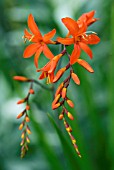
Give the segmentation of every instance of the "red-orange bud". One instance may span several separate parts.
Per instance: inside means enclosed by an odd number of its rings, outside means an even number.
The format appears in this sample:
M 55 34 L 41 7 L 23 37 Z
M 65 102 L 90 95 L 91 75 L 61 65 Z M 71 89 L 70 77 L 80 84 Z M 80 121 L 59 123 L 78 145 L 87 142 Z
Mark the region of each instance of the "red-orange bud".
M 26 99 L 21 99 L 23 100 L 19 100 L 17 103 L 17 104 L 21 104 L 27 101 L 26 100 Z
M 69 114 L 67 114 L 69 119 L 74 120 L 74 118 L 70 112 L 67 113 Z
M 53 105 L 52 104 L 52 108 L 53 110 L 58 108 L 60 105 L 60 103 L 58 103 Z
M 60 94 L 61 91 L 63 87 L 64 83 L 62 82 L 58 87 L 55 94 L 55 98 L 58 94 Z
M 58 94 L 55 98 L 52 103 L 52 105 L 56 104 L 59 100 L 60 98 L 60 94 Z
M 30 110 L 30 106 L 28 105 L 26 105 L 26 110 Z
M 66 96 L 66 90 L 68 89 L 64 88 L 62 90 L 62 98 L 65 98 Z
M 25 136 L 25 131 L 23 131 L 21 137 L 23 140 Z
M 53 80 L 53 83 L 57 82 L 61 77 L 65 71 L 66 69 L 66 67 L 62 68 L 58 71 Z
M 22 112 L 21 113 L 17 115 L 17 119 L 21 118 L 24 114 L 25 112 L 24 111 Z
M 24 144 L 24 140 L 23 138 L 20 144 L 22 146 Z
M 67 132 L 72 132 L 72 128 L 70 126 L 66 128 Z
M 59 120 L 62 120 L 64 116 L 65 115 L 61 114 L 59 116 Z
M 70 99 L 66 100 L 69 106 L 73 108 L 74 107 L 74 103 L 70 100 L 68 100 Z
M 25 120 L 26 122 L 30 122 L 30 120 L 28 116 L 29 115 L 26 115 Z
M 26 139 L 27 143 L 30 143 L 30 140 L 28 136 L 26 136 Z
M 21 76 L 14 76 L 13 79 L 19 81 L 26 81 L 24 82 L 29 81 L 29 79 L 25 77 Z
M 30 94 L 34 94 L 34 90 L 32 89 L 30 89 L 29 92 Z
M 31 134 L 31 131 L 28 125 L 26 126 L 26 130 L 28 134 Z
M 24 126 L 24 122 L 22 122 L 19 127 L 19 130 L 22 130 Z
M 78 77 L 75 73 L 71 73 L 71 76 L 74 81 L 77 85 L 80 85 L 80 81 Z

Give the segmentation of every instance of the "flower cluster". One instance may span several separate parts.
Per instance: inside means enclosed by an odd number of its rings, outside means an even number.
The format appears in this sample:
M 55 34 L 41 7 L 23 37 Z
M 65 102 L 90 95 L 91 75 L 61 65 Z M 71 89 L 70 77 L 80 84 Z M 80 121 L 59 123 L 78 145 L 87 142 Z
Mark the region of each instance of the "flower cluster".
M 62 81 L 56 90 L 52 104 L 52 109 L 54 110 L 60 107 L 61 108 L 61 112 L 59 115 L 59 120 L 63 120 L 65 128 L 69 135 L 73 145 L 80 158 L 82 156 L 81 155 L 76 144 L 76 141 L 72 134 L 72 129 L 67 120 L 67 117 L 71 120 L 75 119 L 74 118 L 67 108 L 67 105 L 73 108 L 74 104 L 70 98 L 69 98 L 67 93 L 69 85 L 71 81 L 71 79 L 78 85 L 80 85 L 80 81 L 74 70 L 72 66 L 73 64 L 77 63 L 83 67 L 92 74 L 94 71 L 90 65 L 84 60 L 79 57 L 81 57 L 81 53 L 82 49 L 92 60 L 93 55 L 92 51 L 88 45 L 91 45 L 99 43 L 100 39 L 95 32 L 87 30 L 89 26 L 98 20 L 99 19 L 95 18 L 94 19 L 95 11 L 91 11 L 87 13 L 85 13 L 76 21 L 71 18 L 67 17 L 66 18 L 62 18 L 62 21 L 65 26 L 68 30 L 68 34 L 63 38 L 58 36 L 54 42 L 52 39 L 56 33 L 56 29 L 54 29 L 43 36 L 35 22 L 33 15 L 31 13 L 28 17 L 28 26 L 30 31 L 29 32 L 26 28 L 24 31 L 24 35 L 23 37 L 25 42 L 28 41 L 32 44 L 28 45 L 24 51 L 23 56 L 24 58 L 28 58 L 34 55 L 34 63 L 37 72 L 40 72 L 39 80 L 46 78 L 47 82 L 47 84 L 51 83 L 54 85 L 60 80 L 63 75 L 67 75 L 63 81 L 62 79 Z M 27 112 L 30 108 L 28 102 L 30 94 L 34 93 L 32 86 L 33 80 L 32 82 L 28 79 L 24 77 L 16 76 L 13 79 L 28 82 L 31 82 L 31 87 L 27 96 L 27 97 L 19 101 L 18 104 L 26 102 L 26 108 L 22 113 L 17 116 L 17 118 L 21 118 L 24 114 L 25 116 L 24 120 L 19 127 L 20 131 L 21 130 L 25 127 L 25 128 L 22 133 L 22 143 L 21 141 L 22 149 L 22 156 L 24 156 L 25 152 L 27 149 L 27 142 L 30 142 L 28 135 L 30 131 L 29 127 L 28 127 L 27 123 L 29 120 L 28 114 Z M 48 47 L 48 44 L 58 45 L 58 44 L 62 46 L 63 47 L 62 51 L 61 51 L 56 55 L 53 54 Z M 38 68 L 38 63 L 39 57 L 42 52 L 49 60 L 46 65 L 45 64 L 42 68 Z M 59 61 L 63 59 L 65 60 L 65 58 L 68 58 L 68 62 L 64 67 L 58 66 Z M 67 46 L 71 46 L 69 45 L 73 45 L 74 47 L 71 53 L 70 55 L 67 49 Z M 67 74 L 63 74 L 66 73 L 67 71 Z

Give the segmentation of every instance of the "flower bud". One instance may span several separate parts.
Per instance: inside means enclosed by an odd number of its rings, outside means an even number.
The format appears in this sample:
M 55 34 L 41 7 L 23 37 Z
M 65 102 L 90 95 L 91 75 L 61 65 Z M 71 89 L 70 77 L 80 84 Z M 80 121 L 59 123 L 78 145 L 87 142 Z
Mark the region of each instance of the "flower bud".
M 65 88 L 63 88 L 62 91 L 62 98 L 65 98 L 66 97 L 66 93 L 67 89 Z
M 26 105 L 26 110 L 30 110 L 30 106 L 28 105 Z
M 70 100 L 68 99 L 66 100 L 69 106 L 73 108 L 74 107 L 74 103 Z
M 74 120 L 74 118 L 70 112 L 67 113 L 69 114 L 67 114 L 69 119 Z
M 71 76 L 74 82 L 78 85 L 80 85 L 80 81 L 78 77 L 75 73 L 71 73 Z
M 30 89 L 29 92 L 30 94 L 34 94 L 34 90 L 32 89 Z
M 53 80 L 53 83 L 57 82 L 61 77 L 65 71 L 66 69 L 66 67 L 62 68 L 58 71 Z
M 25 77 L 21 76 L 14 76 L 13 79 L 19 81 L 23 81 L 24 82 L 29 81 L 29 79 Z

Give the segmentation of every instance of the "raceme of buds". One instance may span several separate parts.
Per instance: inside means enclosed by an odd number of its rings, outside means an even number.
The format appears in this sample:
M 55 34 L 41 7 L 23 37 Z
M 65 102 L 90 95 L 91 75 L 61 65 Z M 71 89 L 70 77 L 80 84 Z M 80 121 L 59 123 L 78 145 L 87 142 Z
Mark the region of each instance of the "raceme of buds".
M 29 115 L 28 112 L 30 109 L 30 105 L 27 103 L 29 103 L 29 99 L 31 94 L 34 94 L 33 86 L 33 82 L 31 82 L 29 91 L 28 92 L 27 96 L 23 99 L 18 101 L 17 104 L 21 104 L 26 103 L 25 109 L 20 113 L 17 115 L 17 119 L 21 119 L 19 118 L 24 117 L 23 121 L 22 122 L 19 127 L 19 130 L 22 130 L 22 132 L 21 136 L 22 140 L 20 144 L 21 146 L 21 158 L 23 158 L 28 150 L 28 143 L 30 143 L 30 140 L 28 135 L 31 134 L 31 131 L 28 125 L 28 124 L 30 121 Z
M 25 108 L 22 112 L 17 115 L 17 119 L 24 118 L 22 122 L 19 127 L 19 130 L 22 130 L 21 139 L 22 137 L 21 146 L 21 157 L 23 157 L 28 149 L 28 143 L 30 143 L 29 134 L 31 134 L 30 128 L 28 124 L 30 122 L 29 113 L 30 108 L 29 101 L 30 95 L 35 93 L 33 87 L 33 82 L 40 86 L 46 90 L 50 90 L 53 94 L 54 98 L 52 104 L 52 109 L 54 110 L 60 108 L 61 112 L 59 115 L 59 120 L 63 120 L 64 125 L 66 130 L 77 153 L 80 158 L 81 155 L 76 144 L 76 140 L 71 133 L 72 129 L 66 119 L 74 120 L 74 116 L 70 113 L 69 108 L 74 108 L 75 104 L 73 102 L 69 97 L 68 90 L 71 80 L 71 79 L 78 85 L 80 85 L 80 80 L 78 76 L 75 72 L 72 65 L 78 64 L 87 70 L 88 72 L 93 73 L 94 71 L 93 69 L 85 60 L 81 59 L 81 53 L 82 49 L 92 60 L 93 56 L 93 53 L 89 46 L 90 45 L 99 44 L 100 39 L 94 31 L 88 31 L 88 27 L 100 19 L 94 17 L 95 13 L 94 10 L 83 14 L 78 18 L 80 19 L 75 20 L 69 17 L 62 18 L 61 20 L 64 25 L 68 31 L 67 35 L 64 37 L 57 37 L 55 41 L 51 39 L 56 35 L 56 30 L 55 28 L 46 34 L 42 35 L 36 23 L 32 14 L 28 15 L 28 26 L 29 30 L 27 29 L 24 30 L 24 42 L 28 41 L 30 44 L 26 48 L 23 53 L 23 57 L 27 59 L 34 55 L 34 64 L 37 69 L 38 75 L 40 72 L 39 80 L 46 79 L 46 83 L 49 84 L 49 83 L 53 84 L 52 88 L 49 88 L 40 83 L 36 80 L 27 78 L 22 76 L 14 76 L 13 79 L 18 81 L 31 83 L 30 88 L 26 97 L 18 101 L 17 104 L 26 104 Z M 41 61 L 42 56 L 40 56 L 42 52 L 48 61 L 42 68 L 38 68 L 39 56 Z M 58 54 L 53 54 L 48 45 L 61 45 L 61 51 L 58 51 Z M 67 47 L 73 45 L 73 50 L 69 54 Z M 68 61 L 67 65 L 64 67 L 63 61 L 61 64 L 61 60 Z M 55 85 L 60 81 L 59 85 Z M 63 79 L 61 82 L 61 76 Z M 55 90 L 55 94 L 54 92 L 53 88 Z

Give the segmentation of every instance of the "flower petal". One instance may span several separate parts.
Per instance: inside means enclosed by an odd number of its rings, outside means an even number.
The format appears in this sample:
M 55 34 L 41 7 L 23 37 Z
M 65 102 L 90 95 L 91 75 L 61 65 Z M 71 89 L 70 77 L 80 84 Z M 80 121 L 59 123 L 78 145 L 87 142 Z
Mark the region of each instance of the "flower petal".
M 94 71 L 90 65 L 84 60 L 80 59 L 79 59 L 76 61 L 88 71 L 91 73 L 95 72 Z
M 94 34 L 90 34 L 89 36 L 88 34 L 87 41 L 88 39 L 87 44 L 96 44 L 100 42 L 100 38 L 96 35 Z
M 88 54 L 91 59 L 92 59 L 93 55 L 91 50 L 85 43 L 79 42 L 79 44 L 82 50 L 84 50 L 84 52 Z
M 32 44 L 26 47 L 26 49 L 24 51 L 23 56 L 24 58 L 28 58 L 32 56 L 37 50 L 40 46 L 38 43 L 34 43 L 36 44 Z
M 42 46 L 36 51 L 36 53 L 34 59 L 34 63 L 36 67 L 37 69 L 38 67 L 38 60 L 41 53 L 43 49 Z
M 52 59 L 54 56 L 50 50 L 45 43 L 43 46 L 43 52 L 46 57 L 50 59 Z
M 48 33 L 44 35 L 43 40 L 45 43 L 52 38 L 53 38 L 54 34 L 55 36 L 56 30 L 57 29 L 54 29 Z
M 61 44 L 68 45 L 74 44 L 74 39 L 72 38 L 63 38 L 59 37 L 58 36 L 57 41 L 61 43 Z
M 77 33 L 79 29 L 78 25 L 76 21 L 68 17 L 64 18 L 62 18 L 62 21 L 69 31 L 71 35 L 75 36 Z
M 40 80 L 46 78 L 47 77 L 47 73 L 46 72 L 42 72 L 38 79 Z
M 80 56 L 81 51 L 79 45 L 74 44 L 74 49 L 71 55 L 70 59 L 70 63 L 72 66 L 75 62 L 76 63 L 77 60 Z
M 28 26 L 31 31 L 34 35 L 38 35 L 39 37 L 43 37 L 42 36 L 39 29 L 38 28 L 34 20 L 34 18 L 32 14 L 31 13 L 28 17 Z
M 24 31 L 24 38 L 28 38 L 26 39 L 30 40 L 32 36 L 32 34 L 30 33 L 29 32 L 26 28 Z

